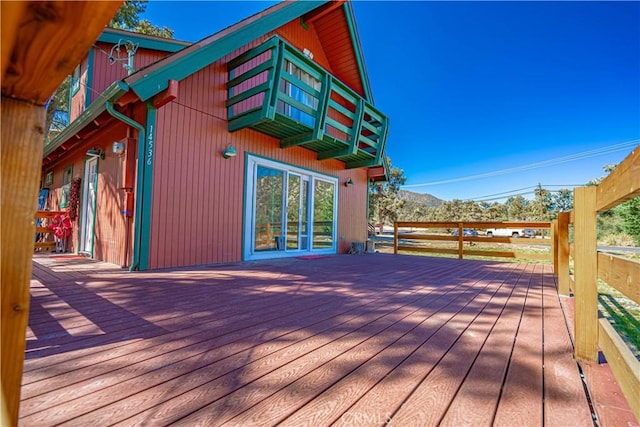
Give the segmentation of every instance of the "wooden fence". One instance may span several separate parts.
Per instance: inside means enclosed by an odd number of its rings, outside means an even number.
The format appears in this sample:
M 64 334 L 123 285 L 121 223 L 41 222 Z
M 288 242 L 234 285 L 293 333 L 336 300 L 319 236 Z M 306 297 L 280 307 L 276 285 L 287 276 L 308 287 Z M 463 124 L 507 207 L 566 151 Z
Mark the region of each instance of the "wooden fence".
M 37 211 L 35 215 L 36 222 L 34 250 L 36 251 L 49 250 L 55 249 L 56 244 L 53 231 L 49 226 L 53 218 L 58 215 L 68 214 L 64 211 Z
M 536 245 L 545 246 L 553 249 L 553 236 L 545 238 L 486 237 L 484 230 L 492 228 L 507 229 L 515 228 L 541 230 L 547 234 L 552 234 L 551 222 L 395 222 L 394 227 L 394 253 L 401 251 L 455 255 L 462 259 L 465 256 L 517 258 L 551 260 L 555 258 L 551 250 L 544 253 L 525 253 L 521 251 L 509 250 L 499 250 L 473 249 L 470 245 L 467 249 L 464 244 L 466 242 L 470 244 L 481 243 L 508 243 L 520 245 Z M 427 246 L 431 242 L 457 242 L 457 248 L 452 248 Z M 464 229 L 471 229 L 480 230 L 478 236 L 464 236 Z M 452 235 L 452 230 L 458 230 L 457 235 Z
M 640 263 L 597 251 L 597 214 L 608 210 L 634 197 L 640 196 L 640 145 L 598 186 L 574 188 L 574 211 L 561 213 L 553 225 L 557 239 L 557 247 L 555 260 L 559 293 L 564 295 L 575 294 L 574 332 L 575 336 L 575 354 L 578 359 L 593 361 L 598 360 L 598 347 L 602 351 L 636 417 L 640 419 L 640 363 L 607 319 L 598 317 L 598 278 L 640 305 Z M 569 224 L 573 224 L 574 241 L 572 246 L 569 240 Z M 573 275 L 570 274 L 570 258 L 573 258 Z

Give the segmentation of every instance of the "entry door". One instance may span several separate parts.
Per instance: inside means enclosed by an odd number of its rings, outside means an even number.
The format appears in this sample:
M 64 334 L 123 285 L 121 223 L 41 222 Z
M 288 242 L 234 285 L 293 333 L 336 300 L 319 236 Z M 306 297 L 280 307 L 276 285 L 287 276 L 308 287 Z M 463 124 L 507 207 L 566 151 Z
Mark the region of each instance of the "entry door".
M 336 253 L 337 179 L 268 160 L 250 157 L 248 164 L 245 221 L 245 259 L 257 259 L 303 255 L 307 253 Z
M 93 158 L 86 161 L 84 174 L 80 230 L 80 235 L 79 252 L 91 254 L 92 256 L 93 250 L 95 215 L 96 199 L 97 169 L 97 158 Z

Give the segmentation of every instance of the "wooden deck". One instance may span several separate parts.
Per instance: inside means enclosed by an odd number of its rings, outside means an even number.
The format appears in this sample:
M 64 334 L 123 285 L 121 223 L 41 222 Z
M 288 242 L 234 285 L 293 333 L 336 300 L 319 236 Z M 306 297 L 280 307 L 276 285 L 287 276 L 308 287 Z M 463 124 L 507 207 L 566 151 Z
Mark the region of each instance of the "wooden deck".
M 592 418 L 549 266 L 379 254 L 308 259 L 290 259 L 145 273 L 130 273 L 96 264 L 85 270 L 61 271 L 63 264 L 35 258 L 30 322 L 22 394 L 20 424 L 26 426 L 71 425 L 186 425 L 334 425 L 461 426 L 499 425 L 504 426 L 591 426 Z

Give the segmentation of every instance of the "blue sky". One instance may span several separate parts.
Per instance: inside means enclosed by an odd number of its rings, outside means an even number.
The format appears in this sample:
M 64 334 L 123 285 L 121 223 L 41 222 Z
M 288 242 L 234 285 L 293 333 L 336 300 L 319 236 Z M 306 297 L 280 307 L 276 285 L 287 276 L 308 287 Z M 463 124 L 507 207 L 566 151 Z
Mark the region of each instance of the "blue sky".
M 403 169 L 407 178 L 407 190 L 432 194 L 443 199 L 493 199 L 529 191 L 539 183 L 551 189 L 571 188 L 603 175 L 602 165 L 621 162 L 640 141 L 640 2 L 483 2 L 355 1 L 353 7 L 376 106 L 392 119 L 386 152 L 394 165 Z M 179 2 L 151 0 L 143 18 L 175 30 L 174 38 L 196 41 L 267 7 L 274 2 L 214 1 Z

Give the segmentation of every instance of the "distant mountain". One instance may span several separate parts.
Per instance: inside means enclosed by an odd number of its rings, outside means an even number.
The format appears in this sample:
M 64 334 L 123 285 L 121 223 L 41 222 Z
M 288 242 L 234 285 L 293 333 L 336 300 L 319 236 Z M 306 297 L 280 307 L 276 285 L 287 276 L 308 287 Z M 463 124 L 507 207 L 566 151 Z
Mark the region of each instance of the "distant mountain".
M 422 194 L 404 190 L 399 190 L 399 197 L 404 200 L 412 204 L 416 204 L 423 205 L 429 207 L 439 207 L 444 201 L 432 195 L 428 194 Z

